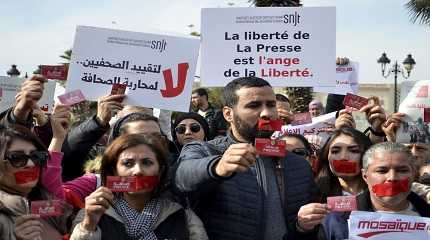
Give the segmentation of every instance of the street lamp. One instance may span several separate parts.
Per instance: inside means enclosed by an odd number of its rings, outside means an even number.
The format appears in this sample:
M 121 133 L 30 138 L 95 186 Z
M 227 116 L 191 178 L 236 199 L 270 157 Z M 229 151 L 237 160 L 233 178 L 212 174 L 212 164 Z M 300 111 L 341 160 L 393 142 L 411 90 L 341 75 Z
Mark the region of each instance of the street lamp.
M 387 64 L 389 64 L 391 60 L 387 57 L 386 53 L 383 53 L 381 57 L 376 61 L 381 64 L 382 75 L 385 79 L 386 78 L 392 73 L 394 73 L 394 112 L 397 112 L 397 77 L 400 72 L 404 79 L 409 78 L 411 71 L 416 63 L 411 54 L 407 54 L 406 58 L 403 62 L 403 68 L 398 64 L 397 59 L 391 69 L 386 72 L 387 68 Z
M 11 70 L 10 68 L 7 72 L 7 75 L 11 77 L 19 77 L 20 73 L 21 72 L 17 69 L 17 65 L 13 64 L 12 66 L 11 64 Z

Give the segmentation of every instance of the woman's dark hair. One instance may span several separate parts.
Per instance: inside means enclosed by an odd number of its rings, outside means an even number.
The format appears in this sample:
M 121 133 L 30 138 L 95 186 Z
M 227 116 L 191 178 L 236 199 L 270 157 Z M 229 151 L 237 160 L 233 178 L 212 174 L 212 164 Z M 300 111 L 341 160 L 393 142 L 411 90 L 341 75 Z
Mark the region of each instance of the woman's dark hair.
M 359 131 L 353 128 L 346 127 L 344 128 L 336 129 L 320 151 L 319 155 L 320 167 L 317 172 L 316 179 L 317 186 L 319 187 L 320 193 L 321 201 L 325 202 L 328 196 L 337 196 L 342 195 L 342 189 L 339 182 L 338 177 L 334 175 L 330 169 L 328 158 L 330 147 L 335 139 L 341 135 L 344 135 L 352 137 L 359 147 L 360 153 L 360 168 L 362 165 L 362 158 L 365 152 L 372 144 L 366 135 Z M 361 186 L 365 187 L 366 185 L 360 174 L 356 176 Z
M 11 145 L 13 141 L 18 139 L 32 143 L 38 151 L 47 151 L 46 147 L 39 138 L 28 129 L 20 125 L 12 125 L 6 126 L 0 125 L 0 176 L 5 170 L 4 161 L 4 155 Z M 38 200 L 43 199 L 42 194 L 45 190 L 42 190 L 43 188 L 41 184 L 40 178 L 42 175 L 43 167 L 41 167 L 39 180 L 37 184 L 28 195 L 27 198 L 31 200 Z
M 179 143 L 177 139 L 177 135 L 176 134 L 175 129 L 179 124 L 182 121 L 186 119 L 193 119 L 198 122 L 201 126 L 204 132 L 204 141 L 210 140 L 209 139 L 209 133 L 210 135 L 209 125 L 205 119 L 200 115 L 196 113 L 192 112 L 188 112 L 190 113 L 180 113 L 176 118 L 172 125 L 171 130 L 172 137 L 173 141 L 178 148 L 181 149 L 182 147 Z
M 157 123 L 159 126 L 159 119 L 155 117 L 146 113 L 136 112 L 135 113 L 131 113 L 117 120 L 112 128 L 112 130 L 108 140 L 108 143 L 110 143 L 118 137 L 123 134 L 127 133 L 127 124 L 132 122 L 145 121 L 153 121 Z
M 167 143 L 160 136 L 152 134 L 126 134 L 120 136 L 113 141 L 108 147 L 105 151 L 101 161 L 101 166 L 100 171 L 102 183 L 104 185 L 106 185 L 107 176 L 112 176 L 116 175 L 116 167 L 120 154 L 127 149 L 141 145 L 144 145 L 150 148 L 154 153 L 158 162 L 160 171 L 159 175 L 160 177 L 160 181 L 158 185 L 153 192 L 152 197 L 158 197 L 165 189 L 166 182 L 168 169 L 167 160 Z
M 301 141 L 305 148 L 309 153 L 310 154 L 312 154 L 314 151 L 310 143 L 309 142 L 303 135 L 299 134 L 286 134 L 283 136 L 281 137 L 290 137 L 298 139 L 300 141 Z

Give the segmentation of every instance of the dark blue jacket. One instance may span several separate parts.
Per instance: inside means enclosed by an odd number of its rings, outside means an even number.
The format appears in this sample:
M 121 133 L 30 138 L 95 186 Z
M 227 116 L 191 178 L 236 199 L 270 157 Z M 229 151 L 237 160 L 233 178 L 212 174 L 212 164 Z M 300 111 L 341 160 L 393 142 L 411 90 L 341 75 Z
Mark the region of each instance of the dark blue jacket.
M 349 218 L 350 212 L 332 212 L 327 215 L 319 231 L 318 235 L 318 239 L 323 240 L 327 239 L 330 240 L 339 240 L 348 239 L 349 234 L 347 221 Z M 411 191 L 407 198 L 415 208 L 416 211 L 423 217 L 430 217 L 430 206 L 422 199 L 417 195 Z M 357 209 L 360 211 L 366 211 L 373 212 L 373 210 L 370 198 L 370 194 L 368 190 L 367 190 L 357 196 Z
M 267 187 L 264 167 L 261 161 L 274 161 L 269 157 L 257 159 L 257 163 L 246 172 L 242 173 L 237 173 L 228 178 L 217 177 L 214 171 L 214 167 L 229 146 L 236 142 L 229 133 L 226 137 L 218 138 L 208 142 L 192 142 L 183 147 L 179 160 L 179 164 L 175 176 L 175 185 L 179 191 L 187 194 L 193 207 L 203 222 L 211 240 L 227 240 L 231 239 L 240 240 L 261 240 L 264 236 L 265 205 L 264 192 Z M 315 197 L 316 189 L 309 164 L 302 158 L 289 152 L 285 158 L 285 167 L 284 171 L 285 177 L 286 208 L 284 214 L 288 222 L 286 227 L 288 232 L 284 239 L 314 239 L 315 233 L 302 234 L 296 231 L 296 225 L 297 213 L 300 207 L 313 201 Z M 278 210 L 283 211 L 280 205 Z

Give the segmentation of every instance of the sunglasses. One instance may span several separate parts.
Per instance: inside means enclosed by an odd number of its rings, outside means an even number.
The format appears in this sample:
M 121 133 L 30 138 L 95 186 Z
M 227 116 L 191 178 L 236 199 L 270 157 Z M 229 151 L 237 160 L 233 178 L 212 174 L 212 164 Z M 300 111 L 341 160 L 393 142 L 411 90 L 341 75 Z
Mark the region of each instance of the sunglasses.
M 304 148 L 295 148 L 297 149 L 293 149 L 291 152 L 300 156 L 306 157 L 310 155 L 309 151 Z
M 33 151 L 28 155 L 23 152 L 6 152 L 5 155 L 5 160 L 7 160 L 12 166 L 16 168 L 20 168 L 25 167 L 30 159 L 35 163 L 33 164 L 40 166 L 44 166 L 48 160 L 49 156 L 48 152 L 44 151 Z
M 201 127 L 198 123 L 193 123 L 189 125 L 189 130 L 190 128 L 191 132 L 196 133 L 200 131 Z M 186 128 L 188 128 L 184 125 L 180 125 L 175 128 L 175 132 L 178 134 L 184 134 L 186 132 Z

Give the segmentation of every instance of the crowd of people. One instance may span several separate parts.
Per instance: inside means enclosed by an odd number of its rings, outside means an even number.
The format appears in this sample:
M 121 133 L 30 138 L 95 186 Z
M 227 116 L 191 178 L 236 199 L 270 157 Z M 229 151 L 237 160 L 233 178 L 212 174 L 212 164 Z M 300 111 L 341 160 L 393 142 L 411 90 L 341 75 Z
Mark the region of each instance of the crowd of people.
M 347 239 L 349 212 L 332 211 L 326 201 L 329 196 L 356 196 L 358 211 L 394 213 L 415 216 L 430 217 L 430 144 L 418 142 L 409 144 L 396 143 L 395 135 L 405 116 L 402 112 L 387 115 L 378 101 L 371 101 L 361 109 L 353 109 L 331 102 L 329 111 L 337 111 L 337 117 L 329 139 L 322 147 L 316 147 L 303 135 L 286 133 L 278 138 L 285 142 L 286 155 L 281 157 L 258 155 L 254 144 L 255 138 L 270 138 L 272 131 L 259 131 L 257 123 L 261 120 L 282 120 L 285 125 L 292 121 L 291 102 L 286 95 L 276 94 L 268 81 L 255 77 L 236 78 L 225 86 L 222 93 L 222 108 L 218 109 L 209 103 L 208 91 L 202 88 L 194 90 L 191 97 L 192 110 L 187 113 L 179 113 L 166 124 L 160 124 L 167 119 L 155 118 L 151 109 L 137 106 L 125 106 L 122 102 L 126 95 L 107 95 L 98 99 L 96 115 L 71 128 L 70 119 L 71 106 L 56 104 L 51 114 L 39 114 L 37 104 L 43 94 L 45 79 L 42 75 L 34 75 L 23 83 L 14 105 L 0 115 L 0 239 L 24 240 L 67 239 L 79 240 L 114 239 L 213 239 L 217 240 L 292 239 Z M 32 210 L 35 201 L 53 202 L 58 200 L 61 214 L 43 215 Z M 119 191 L 113 191 L 111 180 L 117 177 L 122 180 L 132 176 L 136 188 Z M 365 132 L 357 131 L 352 114 L 354 110 L 364 112 L 370 126 Z M 309 112 L 313 118 L 328 112 L 320 101 L 315 100 L 309 103 Z M 339 101 L 340 95 L 331 95 L 327 101 Z

